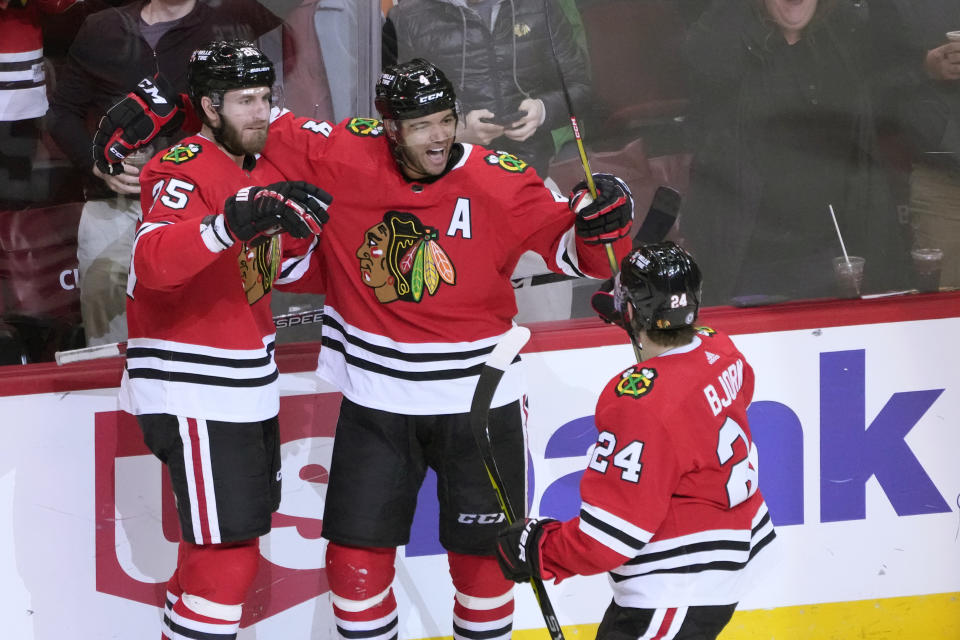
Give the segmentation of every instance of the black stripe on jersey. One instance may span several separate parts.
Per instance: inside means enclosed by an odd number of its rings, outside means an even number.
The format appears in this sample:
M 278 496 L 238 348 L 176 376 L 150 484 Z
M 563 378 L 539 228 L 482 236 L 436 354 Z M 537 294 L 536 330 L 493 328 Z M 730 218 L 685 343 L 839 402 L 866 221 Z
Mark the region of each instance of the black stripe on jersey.
M 466 629 L 453 622 L 453 630 L 456 635 L 477 640 L 486 640 L 493 638 L 505 636 L 509 635 L 512 629 L 512 622 L 500 628 L 482 631 Z
M 137 347 L 128 349 L 126 355 L 128 361 L 135 358 L 155 358 L 166 361 L 185 362 L 231 368 L 255 368 L 269 365 L 271 361 L 269 353 L 274 350 L 274 343 L 270 342 L 267 346 L 268 355 L 258 358 L 241 359 L 237 358 L 229 358 L 147 347 Z
M 750 552 L 750 557 L 751 559 L 762 549 L 775 539 L 776 535 L 775 530 L 771 530 L 770 533 L 761 540 L 754 544 Z
M 390 622 L 383 626 L 375 629 L 357 630 L 349 630 L 337 625 L 338 634 L 345 638 L 354 638 L 358 639 L 375 637 L 383 634 L 387 632 L 398 625 L 398 617 L 394 616 Z M 397 637 L 396 633 L 393 638 Z
M 37 87 L 44 86 L 45 81 L 35 81 L 31 79 L 29 80 L 7 81 L 0 81 L 0 90 L 16 90 Z
M 750 548 L 750 542 L 744 542 L 724 540 L 717 541 L 708 541 L 680 546 L 676 548 L 659 552 L 647 553 L 627 561 L 625 565 L 637 566 L 666 559 L 704 551 L 723 550 L 748 551 Z
M 562 256 L 563 262 L 567 264 L 579 277 L 586 277 L 584 273 L 575 265 L 570 257 L 568 252 L 564 249 Z
M 767 511 L 762 518 L 758 523 L 751 531 L 751 537 L 755 536 L 767 523 L 770 519 L 769 511 Z
M 0 72 L 14 72 L 31 71 L 33 66 L 42 62 L 42 56 L 33 59 L 7 62 L 0 62 Z
M 769 534 L 753 545 L 746 561 L 742 562 L 726 561 L 717 561 L 705 563 L 687 565 L 679 567 L 659 569 L 639 574 L 625 575 L 610 572 L 610 576 L 614 582 L 618 583 L 635 578 L 641 578 L 645 576 L 670 573 L 681 574 L 696 573 L 715 570 L 734 571 L 743 569 L 747 564 L 759 551 L 770 543 L 776 536 L 775 531 L 771 530 Z M 636 564 L 631 561 L 624 564 Z M 684 550 L 692 547 L 683 547 Z
M 372 344 L 349 334 L 339 322 L 328 313 L 324 318 L 323 324 L 340 332 L 349 344 L 381 356 L 412 362 L 424 362 L 454 360 L 464 360 L 490 354 L 496 345 L 467 351 L 434 353 L 409 353 L 386 347 Z M 322 340 L 325 346 L 328 340 L 335 349 L 343 353 L 342 341 L 325 335 Z M 338 343 L 341 347 L 337 348 Z
M 210 633 L 194 630 L 172 622 L 165 614 L 164 622 L 171 632 L 192 640 L 225 640 L 226 638 L 235 637 L 231 634 Z
M 736 571 L 745 567 L 748 562 L 722 561 L 715 561 L 706 563 L 684 565 L 679 567 L 658 569 L 639 574 L 624 575 L 610 572 L 610 577 L 617 583 L 636 578 L 641 578 L 652 575 L 661 574 L 691 574 L 714 570 Z
M 128 365 L 127 370 L 129 379 L 140 378 L 149 379 L 226 387 L 256 387 L 265 386 L 278 379 L 279 373 L 276 368 L 269 375 L 258 378 L 233 378 L 192 373 L 166 371 L 149 368 L 130 368 Z
M 580 517 L 581 520 L 600 530 L 609 536 L 614 538 L 634 549 L 638 551 L 645 546 L 644 542 L 627 534 L 615 527 L 610 525 L 594 516 L 584 510 L 580 510 Z
M 321 343 L 324 348 L 329 348 L 339 352 L 343 355 L 347 363 L 358 368 L 390 377 L 413 381 L 428 381 L 456 379 L 478 375 L 484 366 L 483 362 L 467 368 L 408 372 L 370 362 L 363 358 L 346 353 L 346 349 L 343 343 L 328 336 L 323 336 Z
M 277 279 L 280 280 L 289 277 L 290 273 L 295 269 L 303 262 L 304 258 L 303 257 L 299 258 L 289 259 L 288 266 L 279 273 Z
M 137 239 L 141 236 L 148 232 L 161 226 L 173 224 L 171 221 L 158 221 L 156 222 L 152 222 L 140 225 L 135 234 L 135 239 Z

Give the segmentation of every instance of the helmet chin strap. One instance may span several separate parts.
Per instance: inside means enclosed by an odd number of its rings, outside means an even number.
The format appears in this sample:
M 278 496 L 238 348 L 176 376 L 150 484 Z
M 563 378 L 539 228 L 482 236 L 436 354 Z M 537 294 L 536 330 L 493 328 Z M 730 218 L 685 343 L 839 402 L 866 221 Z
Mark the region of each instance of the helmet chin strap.
M 624 313 L 626 321 L 626 329 L 631 342 L 634 345 L 636 353 L 642 353 L 643 347 L 638 332 L 633 321 L 635 310 L 632 304 L 628 302 L 625 306 Z

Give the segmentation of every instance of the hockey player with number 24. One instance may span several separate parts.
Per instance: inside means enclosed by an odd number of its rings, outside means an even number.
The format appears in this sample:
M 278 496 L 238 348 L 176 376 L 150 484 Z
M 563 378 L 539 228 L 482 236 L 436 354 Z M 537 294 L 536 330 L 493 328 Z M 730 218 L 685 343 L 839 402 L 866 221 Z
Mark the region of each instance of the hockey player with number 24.
M 520 520 L 499 533 L 498 556 L 504 576 L 520 582 L 535 574 L 546 580 L 608 572 L 614 596 L 598 628 L 597 640 L 712 640 L 731 619 L 741 594 L 768 568 L 775 531 L 758 486 L 758 457 L 745 413 L 754 389 L 753 370 L 726 334 L 694 325 L 700 303 L 701 273 L 691 256 L 671 242 L 639 246 L 624 258 L 608 304 L 593 304 L 605 319 L 621 326 L 641 345 L 641 361 L 614 377 L 604 388 L 597 402 L 595 421 L 599 434 L 580 484 L 581 506 L 579 517 L 562 523 L 548 518 Z

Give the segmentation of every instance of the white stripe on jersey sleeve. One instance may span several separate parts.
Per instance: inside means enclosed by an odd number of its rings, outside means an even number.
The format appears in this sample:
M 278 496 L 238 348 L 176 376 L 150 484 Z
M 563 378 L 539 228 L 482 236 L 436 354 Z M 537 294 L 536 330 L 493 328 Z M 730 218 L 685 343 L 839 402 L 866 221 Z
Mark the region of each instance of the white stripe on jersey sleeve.
M 281 266 L 279 275 L 275 281 L 275 284 L 287 284 L 298 281 L 304 274 L 308 270 L 312 256 L 318 244 L 318 239 L 315 237 L 312 241 L 308 250 L 303 256 L 297 256 L 283 260 Z
M 585 534 L 593 538 L 605 546 L 625 557 L 631 558 L 635 557 L 649 540 L 653 537 L 653 533 L 645 530 L 617 516 L 597 507 L 584 502 L 581 507 L 581 516 L 578 528 Z
M 576 249 L 576 237 L 575 228 L 572 227 L 564 233 L 558 246 L 555 258 L 557 264 L 563 273 L 569 276 L 576 277 L 585 277 L 579 267 L 578 255 Z

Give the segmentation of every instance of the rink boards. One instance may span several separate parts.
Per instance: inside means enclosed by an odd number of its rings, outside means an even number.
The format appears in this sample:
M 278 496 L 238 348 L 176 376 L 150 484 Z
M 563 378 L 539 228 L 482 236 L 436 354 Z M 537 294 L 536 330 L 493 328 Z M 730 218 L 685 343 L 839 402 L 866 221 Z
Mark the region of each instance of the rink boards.
M 756 371 L 757 385 L 749 418 L 760 453 L 760 483 L 777 527 L 779 562 L 745 599 L 723 638 L 960 638 L 960 355 L 958 297 L 941 294 L 933 305 L 914 302 L 863 303 L 860 310 L 823 305 L 790 314 L 747 312 L 705 314 L 704 323 L 728 329 Z M 177 535 L 176 513 L 160 464 L 147 453 L 133 418 L 116 410 L 115 386 L 122 363 L 112 360 L 60 368 L 35 364 L 0 376 L 4 447 L 0 453 L 0 610 L 8 639 L 53 640 L 65 636 L 97 640 L 157 636 L 162 588 L 174 565 Z M 261 541 L 261 568 L 242 623 L 240 639 L 332 638 L 333 626 L 323 560 L 322 509 L 339 396 L 307 371 L 316 351 L 301 347 L 281 351 L 283 500 L 271 533 Z M 565 519 L 578 511 L 577 481 L 594 435 L 592 417 L 596 395 L 607 380 L 632 362 L 632 352 L 613 328 L 582 324 L 537 327 L 524 359 L 529 386 L 530 510 Z M 396 583 L 401 639 L 451 636 L 450 614 L 453 592 L 436 534 L 435 481 L 428 476 L 409 544 L 399 555 Z M 571 579 L 548 589 L 569 638 L 591 638 L 610 596 L 605 576 Z M 547 638 L 536 604 L 525 586 L 517 587 L 516 638 Z

